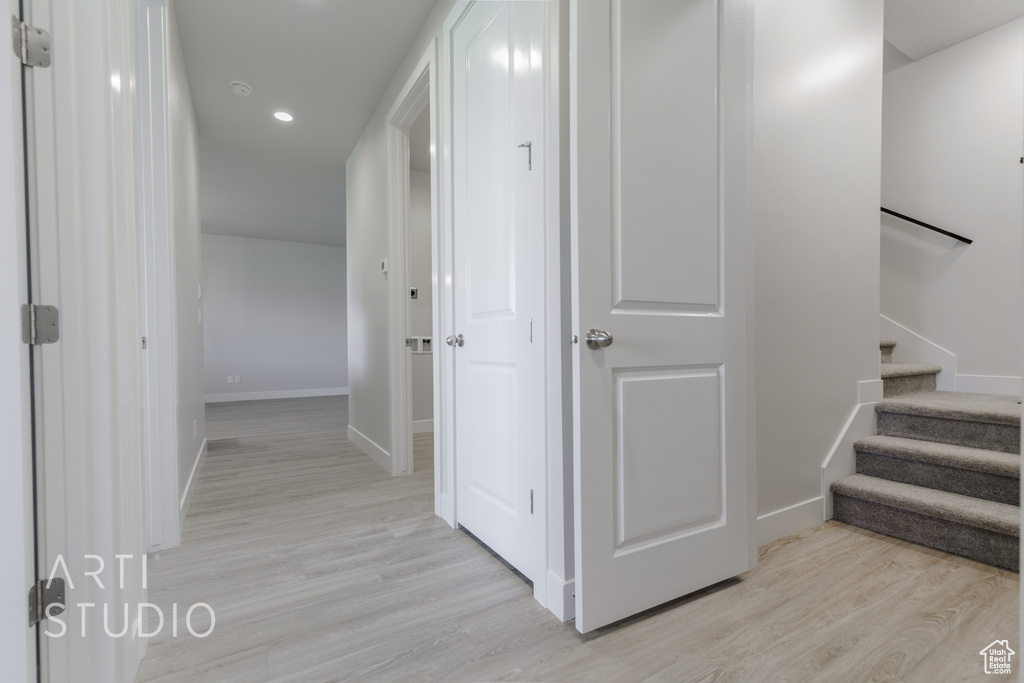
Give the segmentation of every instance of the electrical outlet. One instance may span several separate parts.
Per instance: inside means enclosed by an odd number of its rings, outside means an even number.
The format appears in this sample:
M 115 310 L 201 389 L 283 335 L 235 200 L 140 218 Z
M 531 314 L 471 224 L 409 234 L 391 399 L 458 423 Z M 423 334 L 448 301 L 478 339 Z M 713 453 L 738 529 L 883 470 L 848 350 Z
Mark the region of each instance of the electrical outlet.
M 235 375 L 234 377 L 234 381 L 236 384 L 240 383 L 240 375 Z
M 227 378 L 227 383 L 230 384 L 234 383 L 234 377 L 230 375 Z

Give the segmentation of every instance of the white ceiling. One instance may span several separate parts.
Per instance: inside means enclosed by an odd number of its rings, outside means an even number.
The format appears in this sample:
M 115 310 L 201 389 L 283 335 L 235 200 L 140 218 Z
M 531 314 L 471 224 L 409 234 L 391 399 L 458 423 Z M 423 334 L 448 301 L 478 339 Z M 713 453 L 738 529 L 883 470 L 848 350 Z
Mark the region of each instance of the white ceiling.
M 345 244 L 345 162 L 436 0 L 173 0 L 200 136 L 200 206 L 204 232 L 341 246 Z M 234 94 L 227 83 L 239 79 L 252 85 L 252 95 L 243 98 Z M 279 123 L 272 114 L 284 110 L 295 116 L 292 123 Z
M 1020 0 L 885 0 L 884 34 L 885 39 L 913 60 L 917 60 L 1007 23 L 1024 15 L 1024 2 Z

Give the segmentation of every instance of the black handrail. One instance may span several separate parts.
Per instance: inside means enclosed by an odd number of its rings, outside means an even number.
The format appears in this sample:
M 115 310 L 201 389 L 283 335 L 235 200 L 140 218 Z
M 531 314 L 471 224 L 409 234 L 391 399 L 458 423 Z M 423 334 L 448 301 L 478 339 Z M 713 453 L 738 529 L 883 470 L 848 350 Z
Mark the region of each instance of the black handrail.
M 880 206 L 880 210 L 885 213 L 896 217 L 958 240 L 967 244 L 972 244 L 973 240 L 960 235 L 937 227 L 897 212 L 891 210 Z

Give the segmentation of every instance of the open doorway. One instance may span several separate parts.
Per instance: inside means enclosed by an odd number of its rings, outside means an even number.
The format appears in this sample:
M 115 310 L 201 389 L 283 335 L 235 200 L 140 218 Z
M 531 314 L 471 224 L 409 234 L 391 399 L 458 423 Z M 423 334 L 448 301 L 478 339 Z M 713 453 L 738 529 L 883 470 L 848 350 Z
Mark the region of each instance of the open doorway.
M 412 417 L 411 430 L 413 435 L 414 471 L 422 468 L 415 463 L 417 458 L 432 457 L 433 449 L 434 415 L 433 312 L 433 295 L 431 248 L 431 182 L 430 115 L 429 108 L 425 108 L 409 129 L 409 202 L 408 243 L 410 360 Z

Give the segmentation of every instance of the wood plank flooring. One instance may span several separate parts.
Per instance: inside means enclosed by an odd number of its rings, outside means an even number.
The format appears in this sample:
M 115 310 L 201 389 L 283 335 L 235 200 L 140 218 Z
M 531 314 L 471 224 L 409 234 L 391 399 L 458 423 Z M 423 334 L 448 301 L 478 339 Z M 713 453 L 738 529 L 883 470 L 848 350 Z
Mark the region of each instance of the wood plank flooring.
M 346 438 L 347 398 L 330 397 L 208 405 L 209 453 L 198 483 L 181 546 L 149 560 L 150 599 L 170 615 L 172 602 L 180 605 L 178 638 L 167 628 L 151 640 L 137 682 L 474 681 L 507 680 L 554 681 L 919 681 L 923 683 L 986 680 L 979 651 L 995 639 L 1006 639 L 1020 653 L 1017 629 L 1018 575 L 831 521 L 760 549 L 760 566 L 740 577 L 584 637 L 536 604 L 529 587 L 475 541 L 433 516 L 431 434 L 416 436 L 415 475 L 393 479 Z M 203 640 L 190 636 L 182 623 L 187 607 L 202 600 L 216 609 L 216 629 Z M 201 633 L 208 622 L 195 617 L 193 626 Z

